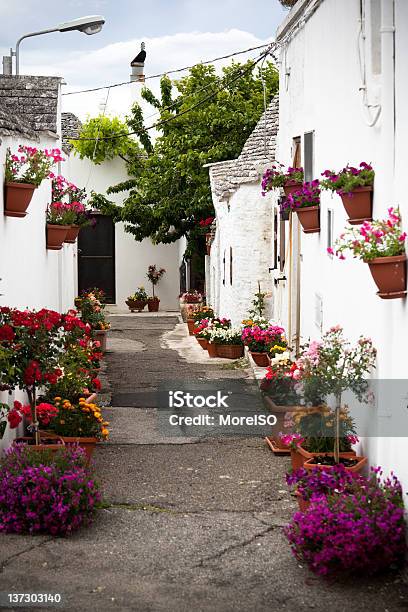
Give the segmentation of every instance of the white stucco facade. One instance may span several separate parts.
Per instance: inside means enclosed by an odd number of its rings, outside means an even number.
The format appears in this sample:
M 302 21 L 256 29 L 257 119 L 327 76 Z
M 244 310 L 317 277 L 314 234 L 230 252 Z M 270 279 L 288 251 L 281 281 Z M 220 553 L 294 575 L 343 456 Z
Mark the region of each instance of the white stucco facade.
M 166 273 L 161 280 L 155 291 L 160 299 L 160 310 L 178 310 L 179 282 L 179 247 L 178 243 L 154 245 L 148 238 L 138 243 L 131 234 L 126 232 L 123 223 L 116 223 L 115 228 L 115 269 L 116 291 L 116 306 L 119 311 L 128 310 L 125 302 L 128 296 L 133 294 L 139 286 L 144 286 L 148 294 L 151 294 L 151 287 L 146 276 L 147 269 L 150 264 L 155 264 L 166 269 Z M 81 159 L 72 151 L 63 165 L 62 173 L 80 187 L 86 187 L 88 194 L 92 191 L 106 195 L 107 188 L 128 179 L 125 163 L 119 158 L 96 165 L 89 160 Z M 112 194 L 106 197 L 119 204 L 123 202 L 124 194 Z
M 400 206 L 404 228 L 408 229 L 408 205 L 405 194 L 408 124 L 406 109 L 408 101 L 408 75 L 405 67 L 408 54 L 408 4 L 403 0 L 363 0 L 360 13 L 360 0 L 324 0 L 320 2 L 300 0 L 278 32 L 277 39 L 281 46 L 280 87 L 280 114 L 277 159 L 288 165 L 292 163 L 293 139 L 314 132 L 313 162 L 315 179 L 326 169 L 339 170 L 349 163 L 355 165 L 363 161 L 372 163 L 375 173 L 373 218 L 386 218 L 388 206 Z M 301 234 L 300 250 L 293 248 L 294 261 L 300 255 L 300 283 L 282 284 L 280 290 L 286 303 L 290 297 L 300 308 L 300 334 L 303 339 L 320 337 L 322 331 L 337 323 L 343 326 L 347 337 L 354 341 L 361 334 L 372 338 L 378 352 L 377 369 L 374 376 L 379 379 L 407 379 L 406 345 L 408 338 L 408 307 L 406 299 L 382 300 L 376 294 L 377 289 L 366 265 L 358 260 L 341 261 L 328 255 L 328 210 L 332 209 L 334 238 L 338 236 L 347 224 L 347 216 L 339 196 L 321 192 L 321 234 Z M 373 464 L 380 464 L 388 471 L 393 469 L 408 488 L 408 462 L 406 458 L 406 437 L 363 439 L 361 449 Z M 381 433 L 381 421 L 388 424 L 395 418 L 384 396 L 370 416 L 378 421 Z M 362 86 L 366 86 L 368 109 L 362 105 Z M 361 22 L 365 32 L 365 49 L 359 34 Z M 395 36 L 395 63 L 392 55 Z M 294 220 L 294 237 L 298 233 Z

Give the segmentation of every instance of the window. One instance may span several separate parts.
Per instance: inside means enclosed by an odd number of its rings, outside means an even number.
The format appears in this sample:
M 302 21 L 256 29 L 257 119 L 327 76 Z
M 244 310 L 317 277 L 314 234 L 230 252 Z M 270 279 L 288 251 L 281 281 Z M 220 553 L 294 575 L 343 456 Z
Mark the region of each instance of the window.
M 304 171 L 305 181 L 309 182 L 313 180 L 314 176 L 314 132 L 312 131 L 304 134 Z
M 334 212 L 332 209 L 328 209 L 327 212 L 327 248 L 332 248 L 333 246 L 333 238 L 334 216 Z

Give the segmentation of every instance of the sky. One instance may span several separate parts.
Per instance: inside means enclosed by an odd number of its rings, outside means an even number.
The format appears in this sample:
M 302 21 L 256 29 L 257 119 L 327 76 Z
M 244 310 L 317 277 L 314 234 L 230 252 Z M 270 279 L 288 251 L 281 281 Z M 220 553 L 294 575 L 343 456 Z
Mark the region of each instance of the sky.
M 130 62 L 140 49 L 141 40 L 146 43 L 147 58 L 145 65 L 145 75 L 156 74 L 259 45 L 272 40 L 277 27 L 287 13 L 278 0 L 39 0 L 0 0 L 0 55 L 6 55 L 22 34 L 52 27 L 62 22 L 87 15 L 100 14 L 107 19 L 102 32 L 93 36 L 87 36 L 79 32 L 53 33 L 24 40 L 21 45 L 20 74 L 62 75 L 66 84 L 62 87 L 64 93 L 130 80 Z M 113 89 L 83 94 L 63 96 L 63 111 L 74 111 L 81 119 L 98 114 L 106 107 L 106 115 L 125 115 L 134 99 L 140 99 L 140 85 L 133 84 Z M 146 82 L 156 93 L 158 86 L 158 78 Z M 256 57 L 258 52 L 253 52 L 239 57 L 243 60 Z M 219 68 L 227 62 L 219 62 Z

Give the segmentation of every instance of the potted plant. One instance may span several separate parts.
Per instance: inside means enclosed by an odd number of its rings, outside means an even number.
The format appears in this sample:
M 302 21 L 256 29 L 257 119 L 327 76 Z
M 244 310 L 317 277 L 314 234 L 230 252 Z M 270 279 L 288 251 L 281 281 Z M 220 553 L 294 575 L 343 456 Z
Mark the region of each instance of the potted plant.
M 59 149 L 45 150 L 40 150 L 34 147 L 20 145 L 18 148 L 18 154 L 12 154 L 10 148 L 7 149 L 5 167 L 5 204 L 4 215 L 14 217 L 25 217 L 27 213 L 27 209 L 32 198 L 34 191 L 49 174 L 52 166 L 56 163 L 64 160 Z
M 135 293 L 127 298 L 126 302 L 131 312 L 137 311 L 140 312 L 144 309 L 148 301 L 148 297 L 144 287 L 140 286 Z
M 371 340 L 362 336 L 354 346 L 344 338 L 343 329 L 339 326 L 335 326 L 323 335 L 322 341 L 309 343 L 297 363 L 298 368 L 302 371 L 302 378 L 307 380 L 308 376 L 318 382 L 321 394 L 326 397 L 333 394 L 335 398 L 335 409 L 333 417 L 334 425 L 334 451 L 333 456 L 326 455 L 323 461 L 314 461 L 314 457 L 306 462 L 309 466 L 316 465 L 332 466 L 341 462 L 340 451 L 340 443 L 342 435 L 342 396 L 345 391 L 352 391 L 360 401 L 366 401 L 366 395 L 368 388 L 368 382 L 365 377 L 375 367 L 376 351 Z M 348 467 L 358 466 L 359 470 L 365 462 L 356 457 L 353 464 L 348 460 Z
M 325 178 L 320 182 L 321 188 L 335 192 L 340 195 L 345 209 L 349 216 L 348 222 L 353 225 L 364 223 L 364 221 L 372 221 L 372 202 L 374 178 L 375 174 L 372 166 L 365 162 L 361 162 L 358 168 L 347 166 L 337 173 L 330 170 L 325 170 L 322 174 Z
M 283 188 L 284 192 L 287 197 L 292 193 L 300 189 L 304 180 L 304 175 L 303 168 L 288 167 L 286 171 L 283 170 L 284 164 L 274 163 L 271 168 L 266 170 L 263 176 L 262 183 L 262 195 L 265 196 L 267 192 L 273 190 L 271 189 Z
M 301 188 L 293 192 L 288 196 L 285 204 L 282 204 L 282 207 L 287 207 L 297 213 L 300 222 L 303 228 L 304 233 L 320 233 L 320 191 L 318 179 L 313 181 L 304 183 Z
M 183 322 L 186 322 L 187 320 L 188 313 L 194 311 L 194 309 L 199 309 L 203 302 L 203 294 L 196 290 L 181 293 L 179 297 L 180 301 L 180 309 L 181 315 Z
M 303 512 L 295 513 L 290 523 L 284 530 L 293 553 L 299 562 L 307 564 L 312 571 L 320 576 L 337 578 L 342 575 L 375 574 L 382 570 L 388 571 L 391 565 L 402 565 L 405 559 L 406 549 L 406 530 L 402 487 L 395 475 L 385 479 L 381 478 L 381 468 L 372 469 L 370 476 L 366 478 L 361 475 L 345 473 L 339 465 L 329 474 L 307 473 L 294 476 L 294 485 L 299 488 L 303 497 L 310 503 L 310 508 Z
M 148 271 L 146 275 L 148 279 L 152 285 L 152 290 L 153 296 L 148 298 L 148 308 L 149 312 L 157 312 L 159 309 L 159 305 L 160 301 L 158 297 L 155 296 L 155 287 L 166 272 L 167 271 L 163 268 L 158 269 L 156 265 L 151 265 L 148 267 Z
M 280 326 L 270 325 L 264 330 L 257 325 L 244 326 L 242 333 L 242 343 L 247 346 L 253 360 L 260 367 L 267 367 L 270 362 L 269 355 L 273 356 L 277 353 L 284 353 L 287 349 L 287 344 L 283 335 L 285 330 Z
M 66 179 L 61 175 L 56 175 L 50 172 L 49 177 L 51 179 L 52 193 L 52 202 L 59 202 L 64 203 L 66 212 L 65 220 L 70 227 L 65 238 L 64 242 L 74 244 L 82 227 L 90 223 L 90 215 L 86 210 L 85 204 L 86 194 L 85 189 L 81 189 Z
M 191 310 L 189 305 L 187 312 L 187 324 L 189 332 L 189 335 L 194 335 L 195 328 L 197 323 L 203 319 L 214 319 L 214 312 L 212 308 L 207 306 L 201 306 L 198 308 L 192 308 Z
M 197 321 L 196 325 L 194 329 L 194 334 L 199 344 L 203 350 L 207 350 L 208 340 L 209 335 L 211 327 L 211 319 L 201 319 L 203 320 Z
M 107 440 L 109 433 L 108 427 L 109 423 L 105 421 L 102 415 L 100 407 L 94 403 L 90 403 L 84 398 L 80 398 L 78 403 L 73 404 L 68 400 L 56 397 L 54 403 L 56 409 L 56 413 L 50 421 L 47 428 L 50 431 L 62 437 L 63 440 L 66 445 L 79 444 L 83 449 L 89 462 L 94 451 L 95 447 L 99 440 Z
M 71 210 L 69 205 L 59 202 L 53 202 L 47 207 L 46 220 L 46 248 L 49 250 L 61 250 L 67 234 L 71 227 L 70 219 L 71 217 Z
M 336 254 L 340 259 L 345 260 L 344 251 L 350 251 L 355 258 L 359 258 L 368 264 L 372 276 L 379 290 L 376 295 L 384 299 L 392 299 L 405 297 L 407 293 L 406 288 L 406 266 L 407 259 L 405 249 L 406 232 L 402 232 L 400 211 L 391 207 L 388 211 L 388 219 L 380 221 L 364 222 L 360 228 L 351 228 L 346 230 L 336 242 L 334 248 L 328 248 L 329 254 Z
M 98 288 L 95 288 L 83 291 L 81 295 L 81 304 L 80 306 L 81 320 L 91 328 L 91 334 L 100 344 L 100 348 L 102 353 L 106 352 L 107 340 L 107 332 L 110 328 L 110 324 L 106 320 L 104 309 L 105 309 L 105 305 L 104 301 L 105 297 L 104 291 Z
M 95 507 L 101 498 L 99 488 L 87 466 L 82 449 L 73 447 L 62 447 L 54 454 L 49 452 L 35 453 L 30 446 L 20 444 L 7 450 L 0 460 L 0 522 L 3 533 L 30 534 L 49 534 L 53 536 L 66 536 L 91 523 Z
M 233 328 L 213 327 L 211 331 L 209 343 L 216 345 L 216 353 L 217 357 L 229 359 L 238 359 L 244 356 L 244 349 L 241 336 L 241 330 L 237 328 Z
M 62 315 L 54 311 L 43 309 L 39 311 L 21 311 L 0 306 L 0 376 L 2 383 L 2 388 L 12 390 L 17 387 L 24 391 L 28 398 L 31 424 L 29 430 L 33 438 L 33 442 L 37 447 L 41 446 L 41 438 L 39 428 L 39 416 L 37 407 L 38 389 L 57 382 L 63 373 L 59 367 L 59 362 L 68 342 L 73 342 L 75 338 L 83 337 L 87 330 L 85 324 L 70 313 Z

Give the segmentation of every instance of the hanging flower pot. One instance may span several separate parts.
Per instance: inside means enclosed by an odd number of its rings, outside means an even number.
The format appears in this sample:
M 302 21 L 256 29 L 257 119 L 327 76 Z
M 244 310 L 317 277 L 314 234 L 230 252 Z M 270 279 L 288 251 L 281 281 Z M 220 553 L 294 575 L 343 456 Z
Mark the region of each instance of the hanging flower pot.
M 386 257 L 379 257 L 368 261 L 369 268 L 373 278 L 379 290 L 376 294 L 383 299 L 391 299 L 404 297 L 407 295 L 406 286 L 406 275 L 407 259 L 406 254 Z
M 361 224 L 365 221 L 372 221 L 372 197 L 373 189 L 370 185 L 366 187 L 355 188 L 351 193 L 341 193 L 340 195 L 345 209 L 349 217 L 348 222 L 353 225 Z
M 298 215 L 299 222 L 302 224 L 303 232 L 307 234 L 312 233 L 320 233 L 320 206 L 311 206 L 297 209 L 294 210 Z
M 159 308 L 160 301 L 159 298 L 155 297 L 151 298 L 148 298 L 148 302 L 147 303 L 149 312 L 158 312 Z
M 268 367 L 270 364 L 270 360 L 268 354 L 265 352 L 254 352 L 250 351 L 250 354 L 256 365 L 260 367 Z
M 302 189 L 302 183 L 296 181 L 290 180 L 288 181 L 287 181 L 283 187 L 286 197 Z
M 5 202 L 4 215 L 11 217 L 18 217 L 22 218 L 26 216 L 28 207 L 31 201 L 36 185 L 29 183 L 7 182 L 5 184 Z
M 47 223 L 46 226 L 46 231 L 47 235 L 46 242 L 46 248 L 49 250 L 61 250 L 69 229 L 70 229 L 70 225 L 54 225 Z
M 67 243 L 73 244 L 76 240 L 78 237 L 81 227 L 77 225 L 71 225 L 69 231 L 68 229 L 67 235 L 64 242 Z

